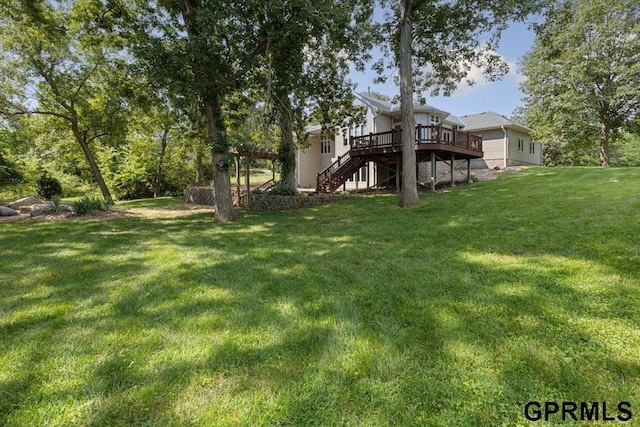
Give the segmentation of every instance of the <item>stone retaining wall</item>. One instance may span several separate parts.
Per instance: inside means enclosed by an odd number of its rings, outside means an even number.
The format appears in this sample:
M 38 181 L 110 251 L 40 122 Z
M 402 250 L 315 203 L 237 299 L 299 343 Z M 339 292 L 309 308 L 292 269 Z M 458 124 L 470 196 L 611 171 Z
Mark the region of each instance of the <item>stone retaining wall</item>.
M 342 197 L 334 194 L 311 194 L 301 193 L 303 194 L 291 195 L 250 194 L 249 211 L 255 211 L 290 210 L 292 209 L 308 208 L 330 203 Z
M 185 201 L 189 203 L 199 204 L 204 205 L 209 205 L 213 206 L 215 203 L 215 192 L 214 187 L 199 187 L 191 186 L 187 188 L 185 194 Z

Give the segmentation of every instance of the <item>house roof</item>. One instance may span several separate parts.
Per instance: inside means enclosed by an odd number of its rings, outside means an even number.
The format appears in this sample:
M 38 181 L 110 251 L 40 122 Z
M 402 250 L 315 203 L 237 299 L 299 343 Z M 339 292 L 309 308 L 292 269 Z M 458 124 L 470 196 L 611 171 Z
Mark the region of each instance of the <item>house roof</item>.
M 507 127 L 526 132 L 531 132 L 531 129 L 525 126 L 512 121 L 501 115 L 491 111 L 486 112 L 462 116 L 459 119 L 465 124 L 465 131 L 478 131 L 496 128 Z
M 375 98 L 365 93 L 361 92 L 359 93 L 355 93 L 356 98 L 375 110 L 390 114 L 399 113 L 401 108 L 400 103 L 394 103 L 390 101 L 386 101 Z M 451 115 L 447 112 L 437 108 L 429 104 L 424 103 L 414 102 L 413 108 L 415 112 L 432 112 L 440 114 L 446 117 Z
M 444 122 L 452 123 L 461 127 L 465 127 L 466 125 L 459 117 L 452 115 L 450 115 L 444 119 Z

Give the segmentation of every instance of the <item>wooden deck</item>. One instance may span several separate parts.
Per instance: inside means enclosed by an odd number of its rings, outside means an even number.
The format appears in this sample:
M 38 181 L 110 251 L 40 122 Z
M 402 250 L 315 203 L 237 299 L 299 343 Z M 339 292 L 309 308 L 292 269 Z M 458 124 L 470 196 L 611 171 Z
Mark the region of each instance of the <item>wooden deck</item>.
M 418 161 L 428 158 L 431 152 L 441 155 L 448 153 L 447 158 L 454 154 L 456 159 L 470 159 L 483 157 L 482 137 L 465 132 L 439 126 L 425 126 L 417 125 L 415 133 L 415 148 Z M 366 156 L 370 158 L 380 158 L 394 156 L 402 152 L 402 130 L 391 131 L 353 137 L 350 142 L 351 148 L 350 153 L 351 157 Z
M 393 165 L 397 177 L 402 166 L 402 130 L 391 131 L 352 137 L 350 141 L 350 150 L 318 174 L 316 190 L 320 192 L 333 192 L 340 188 L 359 168 L 371 161 L 378 162 L 390 170 Z M 483 157 L 482 142 L 482 137 L 470 133 L 438 126 L 426 126 L 418 125 L 415 130 L 415 141 L 416 163 L 431 161 L 433 178 L 435 181 L 435 164 L 438 160 L 448 162 L 451 168 L 451 176 L 453 177 L 454 161 L 459 160 L 469 160 Z

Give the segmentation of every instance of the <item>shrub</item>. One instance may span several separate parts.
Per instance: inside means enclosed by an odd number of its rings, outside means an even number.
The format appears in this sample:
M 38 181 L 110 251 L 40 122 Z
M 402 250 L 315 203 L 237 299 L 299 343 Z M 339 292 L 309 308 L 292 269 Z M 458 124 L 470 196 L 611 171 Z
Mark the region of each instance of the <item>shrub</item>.
M 62 187 L 58 179 L 51 176 L 46 171 L 36 180 L 36 191 L 39 197 L 45 200 L 52 200 L 56 196 L 61 196 L 63 192 Z
M 105 205 L 103 201 L 100 197 L 85 196 L 83 196 L 73 204 L 73 208 L 74 212 L 78 215 L 84 215 L 98 211 L 101 211 L 106 209 Z
M 48 213 L 59 213 L 62 211 L 63 207 L 61 204 L 61 198 L 58 196 L 53 196 L 51 200 L 47 202 L 48 208 Z
M 271 189 L 269 193 L 273 195 L 295 195 L 297 194 L 297 190 L 295 187 L 283 185 L 279 185 Z

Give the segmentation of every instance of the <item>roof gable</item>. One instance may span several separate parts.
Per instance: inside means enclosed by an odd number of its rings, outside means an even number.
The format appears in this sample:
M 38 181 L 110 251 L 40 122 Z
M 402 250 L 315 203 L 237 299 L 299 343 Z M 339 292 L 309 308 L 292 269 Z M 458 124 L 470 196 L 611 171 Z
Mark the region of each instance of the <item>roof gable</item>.
M 498 128 L 507 127 L 515 128 L 522 131 L 529 132 L 532 130 L 525 126 L 512 121 L 503 116 L 492 111 L 462 116 L 459 118 L 465 125 L 465 131 L 474 131 Z
M 361 92 L 359 93 L 355 93 L 356 98 L 360 99 L 363 103 L 376 111 L 390 114 L 399 113 L 401 109 L 400 103 L 394 103 L 390 101 L 385 101 L 372 97 L 365 93 Z M 437 108 L 429 104 L 416 102 L 413 105 L 414 112 L 430 112 L 442 115 L 442 116 L 446 117 L 450 115 L 448 112 Z

